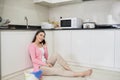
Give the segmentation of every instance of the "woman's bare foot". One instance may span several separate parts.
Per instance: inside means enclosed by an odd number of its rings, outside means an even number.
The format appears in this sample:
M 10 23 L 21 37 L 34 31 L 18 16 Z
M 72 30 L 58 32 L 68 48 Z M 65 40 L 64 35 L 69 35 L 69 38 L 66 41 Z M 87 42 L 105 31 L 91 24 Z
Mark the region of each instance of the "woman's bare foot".
M 90 76 L 92 73 L 92 69 L 89 69 L 89 70 L 82 72 L 77 72 L 75 75 L 75 77 L 81 77 Z
M 86 76 L 90 76 L 92 73 L 92 69 L 90 69 L 84 72 L 83 73 L 83 77 Z

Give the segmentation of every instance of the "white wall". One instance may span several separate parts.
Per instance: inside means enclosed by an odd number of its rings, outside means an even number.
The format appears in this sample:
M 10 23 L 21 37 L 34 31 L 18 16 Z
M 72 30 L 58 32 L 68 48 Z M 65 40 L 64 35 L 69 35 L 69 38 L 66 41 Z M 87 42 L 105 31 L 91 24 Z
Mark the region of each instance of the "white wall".
M 103 0 L 97 1 L 87 1 L 82 3 L 67 5 L 51 8 L 44 7 L 39 5 L 40 4 L 35 4 L 34 5 L 33 0 L 17 0 L 19 1 L 13 0 L 0 0 L 0 17 L 2 14 L 2 17 L 6 19 L 10 19 L 11 20 L 11 24 L 23 24 L 24 26 L 25 22 L 24 17 L 27 16 L 29 20 L 29 24 L 38 25 L 42 22 L 47 21 L 48 21 L 48 18 L 53 21 L 53 20 L 57 20 L 58 21 L 60 16 L 65 17 L 78 17 L 82 19 L 84 22 L 87 19 L 91 19 L 91 21 L 95 21 L 98 24 L 105 24 L 109 23 L 112 24 L 116 23 L 113 19 L 112 15 L 111 17 L 111 13 L 112 7 L 113 5 L 116 0 L 110 1 L 101 1 Z M 117 23 L 119 23 L 118 21 Z
M 115 2 L 112 6 L 111 14 L 112 16 L 112 20 L 115 22 L 113 23 L 120 24 L 120 0 L 119 2 Z
M 24 17 L 27 16 L 29 20 L 29 24 L 38 25 L 40 24 L 40 22 L 49 20 L 48 19 L 48 8 L 46 7 L 41 6 L 33 3 L 33 0 L 4 0 L 3 4 L 4 6 L 3 12 L 2 14 L 3 18 L 8 19 L 10 19 L 12 25 L 13 24 L 23 24 L 24 26 L 25 22 Z
M 65 17 L 78 17 L 82 19 L 84 21 L 87 19 L 91 19 L 91 21 L 94 21 L 99 24 L 105 24 L 109 23 L 108 20 L 108 15 L 112 14 L 110 12 L 112 8 L 112 6 L 115 1 L 103 1 L 99 0 L 101 1 L 88 1 L 81 3 L 69 5 L 62 6 L 58 7 L 50 8 L 49 12 L 49 16 L 50 20 L 59 20 L 59 18 L 60 16 L 64 18 Z
M 2 16 L 3 8 L 3 0 L 0 0 L 0 16 Z

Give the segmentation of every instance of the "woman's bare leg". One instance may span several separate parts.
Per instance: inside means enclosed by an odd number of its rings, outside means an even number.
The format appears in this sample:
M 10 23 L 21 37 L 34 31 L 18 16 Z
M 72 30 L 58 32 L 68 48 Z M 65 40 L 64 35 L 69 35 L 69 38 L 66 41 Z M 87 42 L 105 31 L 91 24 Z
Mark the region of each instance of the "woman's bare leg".
M 75 72 L 74 76 L 75 74 L 75 77 L 81 77 L 90 76 L 92 73 L 92 69 L 89 69 L 89 70 L 81 72 Z
M 57 62 L 56 61 L 65 69 L 67 70 L 71 70 L 69 66 L 65 60 L 58 54 L 53 54 L 47 61 L 47 63 L 49 63 L 53 65 Z
M 73 77 L 79 77 L 90 76 L 92 74 L 92 70 L 88 70 L 83 72 L 76 72 L 65 70 L 58 68 L 51 67 L 53 68 L 49 67 L 43 66 L 40 68 L 43 72 L 43 75 L 48 76 L 60 76 Z

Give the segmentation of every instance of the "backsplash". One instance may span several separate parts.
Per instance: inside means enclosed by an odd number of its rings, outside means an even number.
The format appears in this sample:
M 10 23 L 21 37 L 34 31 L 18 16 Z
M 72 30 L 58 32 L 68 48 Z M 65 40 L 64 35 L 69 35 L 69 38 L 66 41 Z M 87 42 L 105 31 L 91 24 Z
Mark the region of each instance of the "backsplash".
M 46 7 L 41 6 L 33 3 L 33 0 L 17 0 L 19 1 L 13 0 L 4 0 L 3 3 L 2 17 L 5 19 L 9 19 L 11 22 L 11 24 L 16 24 L 25 25 L 26 23 L 24 17 L 26 16 L 28 19 L 28 24 L 31 25 L 39 25 L 41 21 L 47 21 L 48 19 L 48 8 Z
M 87 1 L 85 2 L 76 4 L 68 5 L 63 6 L 59 7 L 50 8 L 49 13 L 49 19 L 52 20 L 58 20 L 59 22 L 60 17 L 66 18 L 69 17 L 77 17 L 82 19 L 83 21 L 83 22 L 87 20 L 87 19 L 91 19 L 90 20 L 97 23 L 98 24 L 110 24 L 115 23 L 115 20 L 112 20 L 112 17 L 108 15 L 112 15 L 111 11 L 112 9 L 113 4 L 117 1 Z M 111 17 L 111 21 L 110 19 Z

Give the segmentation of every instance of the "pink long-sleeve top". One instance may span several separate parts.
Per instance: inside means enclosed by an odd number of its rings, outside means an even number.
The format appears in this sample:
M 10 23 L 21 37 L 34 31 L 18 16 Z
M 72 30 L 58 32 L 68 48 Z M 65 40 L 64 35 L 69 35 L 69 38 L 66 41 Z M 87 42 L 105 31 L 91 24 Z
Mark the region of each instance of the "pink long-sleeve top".
M 34 43 L 31 43 L 28 48 L 28 51 L 30 55 L 32 62 L 34 70 L 34 71 L 38 71 L 40 68 L 40 66 L 45 66 L 47 64 L 44 62 L 42 62 L 42 53 L 40 49 L 39 50 L 39 46 L 38 48 Z M 47 61 L 48 57 L 48 52 L 47 47 L 44 47 L 44 53 L 45 51 L 44 56 Z

